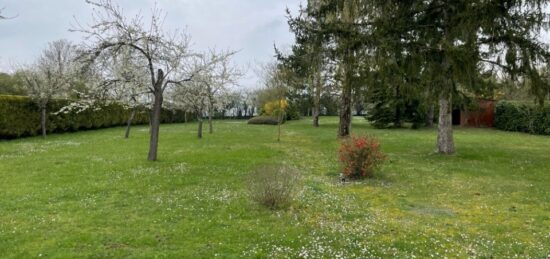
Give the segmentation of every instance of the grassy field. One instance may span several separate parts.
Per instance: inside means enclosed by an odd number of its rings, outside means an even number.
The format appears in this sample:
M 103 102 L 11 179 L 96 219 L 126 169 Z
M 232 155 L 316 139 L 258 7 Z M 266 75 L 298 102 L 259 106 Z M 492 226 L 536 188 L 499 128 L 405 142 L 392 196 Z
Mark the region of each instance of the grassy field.
M 353 131 L 357 134 L 370 134 L 378 137 L 389 159 L 374 179 L 344 184 L 338 181 L 336 118 L 322 118 L 320 129 L 311 128 L 309 120 L 290 122 L 283 127 L 282 143 L 276 143 L 276 128 L 271 126 L 246 125 L 244 121 L 217 121 L 214 134 L 199 140 L 195 137 L 196 124 L 162 125 L 158 163 L 146 162 L 148 138 L 147 127 L 134 128 L 130 140 L 122 139 L 124 128 L 119 128 L 50 136 L 46 139 L 31 138 L 0 143 L 0 258 L 126 257 L 135 258 L 168 257 L 208 258 L 215 257 L 302 257 L 306 258 L 379 257 L 515 257 L 550 258 L 550 137 L 504 132 L 488 129 L 456 129 L 455 135 L 458 152 L 453 156 L 434 155 L 436 130 L 374 130 L 360 118 L 354 120 Z M 244 180 L 254 167 L 275 161 L 298 167 L 303 176 L 303 191 L 288 210 L 272 212 L 253 203 L 247 196 Z

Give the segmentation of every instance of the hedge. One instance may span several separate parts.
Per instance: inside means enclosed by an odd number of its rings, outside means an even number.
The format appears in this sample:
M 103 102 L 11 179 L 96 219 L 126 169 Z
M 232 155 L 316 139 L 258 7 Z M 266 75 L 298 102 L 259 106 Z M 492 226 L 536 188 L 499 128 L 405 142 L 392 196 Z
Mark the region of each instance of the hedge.
M 52 114 L 71 102 L 67 100 L 54 100 L 49 103 L 48 108 L 47 129 L 48 133 L 56 133 L 103 128 L 126 125 L 129 116 L 132 111 L 119 104 L 114 104 L 100 105 L 78 113 L 74 112 L 64 113 L 56 115 Z M 4 96 L 0 95 L 0 139 L 12 139 L 21 137 L 34 136 L 40 134 L 40 111 L 37 105 L 32 102 L 28 97 L 16 96 Z M 181 123 L 185 121 L 185 113 L 182 111 L 163 110 L 161 116 L 161 123 Z M 149 111 L 145 108 L 139 108 L 133 121 L 133 124 L 149 124 Z
M 546 135 L 550 135 L 550 106 L 541 107 L 537 106 L 530 106 L 523 104 L 515 104 L 507 102 L 497 103 L 495 115 L 495 127 L 501 130 L 523 132 L 533 134 Z
M 255 124 L 259 125 L 263 124 L 268 125 L 278 125 L 278 119 L 270 116 L 256 116 L 258 117 L 254 117 L 248 120 L 248 124 Z M 284 119 L 283 122 L 284 124 Z

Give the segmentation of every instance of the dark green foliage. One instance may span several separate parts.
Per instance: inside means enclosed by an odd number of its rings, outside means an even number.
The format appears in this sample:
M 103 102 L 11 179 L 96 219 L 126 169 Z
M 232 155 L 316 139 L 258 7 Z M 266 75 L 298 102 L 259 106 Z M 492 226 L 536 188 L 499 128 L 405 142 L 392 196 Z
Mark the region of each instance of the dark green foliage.
M 67 113 L 53 114 L 69 103 L 69 100 L 53 100 L 48 105 L 48 109 L 47 128 L 49 133 L 57 133 L 110 127 L 126 125 L 128 118 L 130 114 L 130 110 L 119 104 L 114 104 L 102 105 L 79 112 L 73 111 Z M 10 139 L 22 137 L 38 135 L 40 130 L 40 111 L 37 105 L 32 102 L 28 97 L 14 96 L 0 96 L 0 139 Z M 161 117 L 161 123 L 179 123 L 184 122 L 185 116 L 184 111 L 177 111 L 163 110 Z M 147 124 L 149 121 L 148 109 L 144 108 L 139 108 L 133 120 L 133 124 Z
M 295 103 L 290 103 L 285 113 L 286 117 L 286 120 L 299 120 L 301 119 L 299 106 L 294 104 Z
M 249 120 L 248 119 L 248 124 L 257 124 L 274 125 L 278 125 L 278 121 L 277 119 L 270 116 L 256 116 L 258 117 L 254 117 Z M 283 122 L 284 124 L 284 121 Z
M 508 131 L 515 131 L 533 134 L 550 135 L 550 106 L 541 107 L 539 106 L 531 106 L 523 104 L 515 104 L 507 102 L 502 102 L 497 104 L 495 116 L 495 127 L 498 129 Z

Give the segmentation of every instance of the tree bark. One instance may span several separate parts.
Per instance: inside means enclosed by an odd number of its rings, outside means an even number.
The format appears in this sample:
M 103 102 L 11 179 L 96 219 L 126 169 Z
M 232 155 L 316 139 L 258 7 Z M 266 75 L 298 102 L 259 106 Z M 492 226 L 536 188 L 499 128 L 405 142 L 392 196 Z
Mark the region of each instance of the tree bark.
M 130 117 L 128 118 L 126 131 L 125 134 L 125 138 L 127 139 L 129 138 L 131 126 L 136 113 L 136 108 L 134 107 L 131 112 Z
M 281 125 L 283 120 L 283 116 L 284 112 L 278 112 L 280 113 L 278 117 L 278 134 L 277 141 L 280 142 L 281 136 Z
M 45 138 L 46 138 L 47 134 L 47 129 L 46 125 L 47 117 L 47 110 L 46 105 L 43 105 L 41 108 L 41 129 L 42 137 Z
M 342 90 L 340 108 L 339 116 L 340 118 L 339 124 L 338 137 L 348 137 L 351 133 L 351 121 L 352 107 L 351 109 L 352 101 L 352 65 L 353 67 L 351 54 L 348 49 L 348 52 L 344 54 L 344 61 L 343 59 L 344 67 L 344 77 L 342 83 Z
M 439 98 L 439 121 L 438 130 L 437 147 L 438 153 L 443 154 L 453 154 L 455 151 L 453 136 L 452 119 L 452 95 L 443 93 Z
M 203 135 L 203 119 L 201 114 L 199 113 L 197 114 L 199 114 L 197 118 L 198 120 L 198 126 L 197 137 L 200 139 L 202 139 Z
M 213 109 L 212 105 L 209 105 L 208 117 L 209 129 L 209 133 L 212 134 L 213 132 L 213 126 L 212 117 Z
M 316 77 L 315 88 L 313 112 L 313 126 L 315 127 L 319 127 L 320 106 L 321 90 L 321 75 L 317 73 Z
M 154 86 L 154 101 L 151 119 L 150 138 L 150 143 L 148 157 L 148 161 L 157 161 L 158 142 L 159 142 L 160 122 L 161 112 L 163 100 L 163 89 L 162 89 L 164 81 L 164 72 L 159 69 L 157 76 L 157 80 Z

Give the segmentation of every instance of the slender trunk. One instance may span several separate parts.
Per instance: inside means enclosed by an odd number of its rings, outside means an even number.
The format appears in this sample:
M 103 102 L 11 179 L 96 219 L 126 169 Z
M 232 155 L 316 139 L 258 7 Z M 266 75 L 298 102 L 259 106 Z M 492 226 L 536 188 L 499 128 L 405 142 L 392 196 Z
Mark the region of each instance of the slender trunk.
M 277 141 L 280 142 L 281 136 L 281 127 L 283 119 L 283 114 L 285 113 L 281 112 L 280 113 L 278 119 L 278 134 Z
M 47 134 L 47 129 L 46 125 L 47 117 L 47 109 L 46 105 L 43 105 L 41 108 L 41 127 L 42 137 L 45 138 L 46 138 Z
M 185 110 L 184 115 L 184 123 L 187 123 L 188 121 L 187 117 L 187 113 Z
M 434 105 L 432 104 L 431 104 L 428 111 L 426 121 L 426 126 L 431 127 L 433 127 L 434 117 L 434 113 L 435 113 L 434 109 Z
M 342 89 L 339 118 L 340 117 L 338 137 L 348 137 L 351 133 L 351 115 L 352 111 L 351 107 L 352 103 L 352 66 L 352 60 L 351 56 L 352 54 L 348 52 L 344 56 L 344 77 L 342 83 Z
M 209 129 L 209 133 L 212 134 L 213 132 L 213 126 L 212 117 L 213 109 L 212 105 L 209 105 L 208 117 Z
M 159 140 L 161 110 L 163 101 L 163 89 L 162 89 L 164 81 L 164 76 L 163 71 L 159 69 L 157 77 L 157 81 L 154 86 L 154 101 L 151 119 L 150 138 L 150 143 L 148 157 L 148 161 L 156 161 L 157 159 L 158 144 Z
M 452 98 L 451 94 L 441 94 L 439 98 L 439 121 L 438 130 L 437 147 L 438 153 L 443 154 L 453 154 L 455 151 L 453 136 L 452 119 Z
M 315 127 L 319 127 L 320 106 L 321 90 L 321 76 L 318 72 L 316 75 L 315 90 L 314 98 L 313 117 L 313 126 Z
M 340 137 L 344 137 L 349 136 L 350 132 L 351 116 L 351 108 L 350 104 L 351 100 L 351 88 L 347 86 L 345 86 L 343 90 L 341 98 L 340 111 L 340 118 L 338 136 Z
M 197 118 L 198 122 L 198 126 L 197 137 L 200 139 L 202 139 L 203 135 L 203 119 L 201 114 L 199 111 Z
M 125 134 L 125 138 L 127 139 L 129 138 L 131 126 L 136 113 L 136 108 L 134 107 L 131 112 L 130 117 L 128 118 L 126 131 Z

